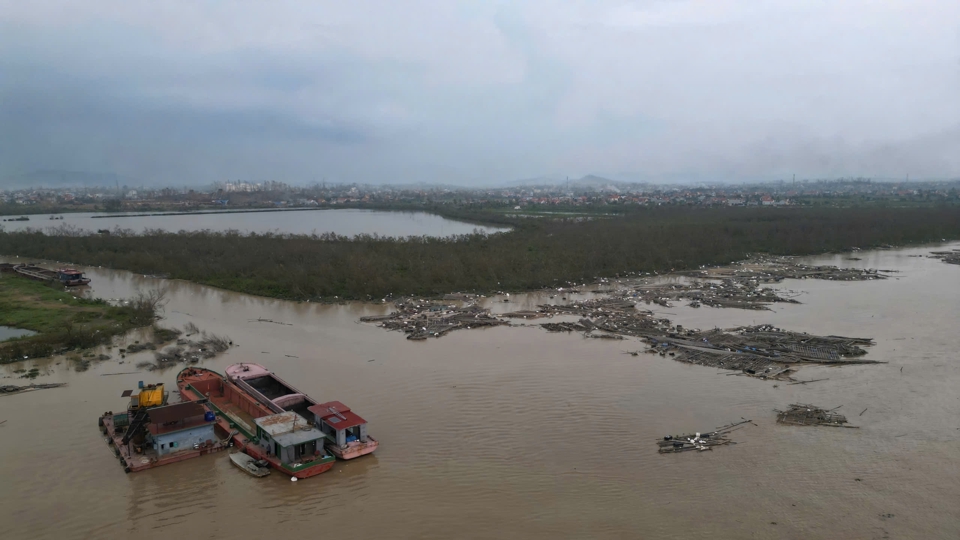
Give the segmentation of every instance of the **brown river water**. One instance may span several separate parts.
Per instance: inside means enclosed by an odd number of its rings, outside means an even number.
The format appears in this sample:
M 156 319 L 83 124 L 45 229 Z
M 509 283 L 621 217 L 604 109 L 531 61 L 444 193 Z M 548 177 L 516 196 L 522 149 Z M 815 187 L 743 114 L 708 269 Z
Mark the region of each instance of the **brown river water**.
M 519 326 L 457 332 L 421 343 L 358 321 L 360 316 L 387 312 L 388 305 L 294 303 L 248 296 L 173 280 L 164 324 L 181 327 L 191 321 L 206 331 L 230 336 L 238 346 L 203 366 L 218 370 L 240 361 L 260 362 L 320 400 L 341 399 L 370 421 L 370 432 L 382 442 L 376 455 L 337 465 L 328 474 L 295 483 L 277 473 L 259 480 L 238 472 L 224 452 L 140 473 L 125 474 L 97 429 L 97 415 L 124 407 L 121 390 L 135 388 L 138 380 L 173 384 L 177 370 L 109 376 L 105 374 L 131 371 L 140 357 L 114 358 L 79 374 L 58 358 L 24 363 L 45 373 L 34 382 L 68 382 L 68 387 L 0 398 L 0 489 L 0 537 L 5 539 L 302 537 L 459 538 L 659 538 L 708 539 L 771 538 L 960 538 L 960 367 L 957 350 L 960 309 L 960 267 L 921 257 L 934 247 L 875 252 L 813 258 L 815 263 L 897 270 L 892 280 L 864 282 L 787 281 L 777 287 L 800 292 L 801 305 L 774 305 L 774 312 L 656 307 L 656 311 L 689 328 L 768 323 L 796 331 L 876 338 L 867 358 L 889 363 L 838 368 L 808 367 L 797 378 L 830 380 L 795 386 L 735 376 L 653 355 L 622 354 L 643 347 L 640 342 L 596 340 Z M 738 444 L 708 452 L 658 455 L 655 441 L 662 435 L 712 429 L 744 418 L 756 423 L 730 435 Z M 859 429 L 778 426 L 773 411 L 796 401 L 840 408 Z M 88 269 L 96 296 L 119 299 L 160 281 L 118 271 Z M 488 300 L 499 311 L 532 308 L 550 298 L 542 292 Z M 11 376 L 14 365 L 0 367 L 1 376 Z

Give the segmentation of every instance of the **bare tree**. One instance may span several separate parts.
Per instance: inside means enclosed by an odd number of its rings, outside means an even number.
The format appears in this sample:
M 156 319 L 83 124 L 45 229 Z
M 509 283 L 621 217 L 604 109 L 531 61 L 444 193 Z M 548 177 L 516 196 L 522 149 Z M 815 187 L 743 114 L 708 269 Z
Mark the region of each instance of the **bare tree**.
M 160 287 L 146 291 L 140 290 L 135 297 L 131 300 L 130 305 L 136 313 L 135 318 L 139 323 L 148 324 L 154 321 L 163 310 L 167 302 L 166 298 L 168 289 L 165 285 Z

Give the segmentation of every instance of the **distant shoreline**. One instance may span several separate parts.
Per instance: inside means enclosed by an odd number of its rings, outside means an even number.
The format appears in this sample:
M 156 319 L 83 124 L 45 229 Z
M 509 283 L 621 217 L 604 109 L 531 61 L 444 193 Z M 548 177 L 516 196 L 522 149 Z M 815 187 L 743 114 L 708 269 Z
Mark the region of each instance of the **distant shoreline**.
M 314 208 L 306 207 L 297 207 L 293 208 L 273 208 L 251 209 L 225 210 L 207 210 L 168 212 L 138 213 L 125 213 L 98 215 L 90 216 L 92 219 L 133 217 L 158 216 L 196 215 L 219 214 L 258 213 L 267 212 L 282 212 L 307 211 L 330 210 L 335 208 L 325 207 L 318 207 Z
M 183 233 L 152 231 L 129 235 L 62 236 L 11 232 L 0 233 L 0 254 L 128 270 L 145 275 L 163 275 L 254 295 L 292 300 L 365 300 L 404 296 L 434 297 L 455 291 L 484 294 L 500 291 L 522 291 L 561 287 L 629 275 L 653 275 L 736 262 L 755 252 L 779 255 L 811 255 L 887 245 L 912 245 L 960 238 L 960 207 L 903 208 L 703 208 L 675 206 L 636 211 L 618 218 L 583 220 L 513 219 L 509 234 L 471 234 L 435 238 L 285 234 L 234 234 L 206 231 Z M 470 217 L 470 213 L 449 213 L 448 218 Z

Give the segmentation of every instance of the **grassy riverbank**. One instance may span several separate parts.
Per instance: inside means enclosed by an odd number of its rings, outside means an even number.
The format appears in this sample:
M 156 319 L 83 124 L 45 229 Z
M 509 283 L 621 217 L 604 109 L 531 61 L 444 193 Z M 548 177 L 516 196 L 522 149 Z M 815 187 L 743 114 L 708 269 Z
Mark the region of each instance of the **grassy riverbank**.
M 246 235 L 208 232 L 68 237 L 46 236 L 39 233 L 0 233 L 0 254 L 59 260 L 170 276 L 251 294 L 299 300 L 364 299 L 395 295 L 434 295 L 457 291 L 529 290 L 633 272 L 662 272 L 737 261 L 752 252 L 802 255 L 891 244 L 900 245 L 960 238 L 960 207 L 816 209 L 806 208 L 653 208 L 623 216 L 581 222 L 539 219 L 513 219 L 511 233 L 491 235 L 465 235 L 454 239 L 422 238 L 397 239 L 373 237 Z
M 0 325 L 30 330 L 38 334 L 0 343 L 0 364 L 21 360 L 24 356 L 35 358 L 69 350 L 88 348 L 105 343 L 114 336 L 124 333 L 133 328 L 153 324 L 156 304 L 146 297 L 138 299 L 125 306 L 112 306 L 102 300 L 92 300 L 76 297 L 68 291 L 11 274 L 3 274 L 0 278 Z

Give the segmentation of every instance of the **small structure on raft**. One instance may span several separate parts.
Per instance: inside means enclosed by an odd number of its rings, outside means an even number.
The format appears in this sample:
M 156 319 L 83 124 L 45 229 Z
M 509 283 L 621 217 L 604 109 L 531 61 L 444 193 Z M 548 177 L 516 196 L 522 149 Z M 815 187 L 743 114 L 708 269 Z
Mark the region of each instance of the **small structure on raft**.
M 309 411 L 314 415 L 315 423 L 330 441 L 326 448 L 338 458 L 347 460 L 369 454 L 376 450 L 379 443 L 367 434 L 367 421 L 352 411 L 349 407 L 338 401 L 332 401 L 309 407 Z

